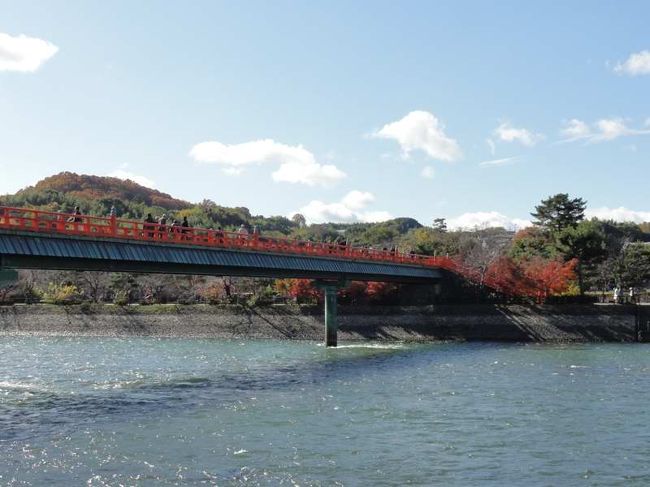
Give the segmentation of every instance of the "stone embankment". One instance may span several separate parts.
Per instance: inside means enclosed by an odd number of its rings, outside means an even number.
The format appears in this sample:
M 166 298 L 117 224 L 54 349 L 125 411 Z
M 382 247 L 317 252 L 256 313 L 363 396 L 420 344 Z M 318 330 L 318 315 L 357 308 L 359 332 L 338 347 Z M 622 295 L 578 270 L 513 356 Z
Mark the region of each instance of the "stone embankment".
M 650 326 L 650 306 L 582 305 L 542 306 L 441 305 L 410 307 L 339 307 L 339 340 L 433 341 L 438 340 L 472 340 L 526 342 L 608 342 L 635 341 L 639 335 L 643 338 Z M 0 307 L 0 335 L 77 336 L 118 336 L 188 337 L 232 339 L 298 339 L 322 341 L 324 333 L 322 310 L 315 307 L 283 305 L 253 308 L 237 306 L 214 306 L 202 305 L 188 306 L 166 305 L 121 307 L 110 305 L 84 306 L 18 305 Z

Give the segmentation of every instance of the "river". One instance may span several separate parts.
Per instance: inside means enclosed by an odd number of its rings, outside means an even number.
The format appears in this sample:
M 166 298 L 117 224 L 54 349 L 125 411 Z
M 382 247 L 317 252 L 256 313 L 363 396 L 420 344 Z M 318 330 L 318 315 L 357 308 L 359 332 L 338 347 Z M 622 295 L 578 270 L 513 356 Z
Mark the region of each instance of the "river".
M 650 481 L 650 416 L 646 411 L 650 386 L 650 346 L 640 344 L 534 345 L 479 343 L 396 344 L 345 344 L 337 349 L 327 349 L 314 342 L 130 338 L 68 338 L 0 337 L 0 485 L 406 485 L 648 485 Z

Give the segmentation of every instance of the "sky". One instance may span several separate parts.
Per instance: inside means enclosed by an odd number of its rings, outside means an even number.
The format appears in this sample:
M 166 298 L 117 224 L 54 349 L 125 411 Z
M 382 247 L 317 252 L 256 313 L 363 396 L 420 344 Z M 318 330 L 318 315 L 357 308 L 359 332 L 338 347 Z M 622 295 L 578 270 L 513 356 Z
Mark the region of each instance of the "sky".
M 536 203 L 559 192 L 586 199 L 590 217 L 650 222 L 650 2 L 644 1 L 356 1 L 73 1 L 0 0 L 0 194 L 11 193 L 61 171 L 128 178 L 195 203 L 207 198 L 225 206 L 247 206 L 253 214 L 290 216 L 299 211 L 311 222 L 358 222 L 408 216 L 430 225 L 434 218 L 447 218 L 451 227 L 525 226 Z

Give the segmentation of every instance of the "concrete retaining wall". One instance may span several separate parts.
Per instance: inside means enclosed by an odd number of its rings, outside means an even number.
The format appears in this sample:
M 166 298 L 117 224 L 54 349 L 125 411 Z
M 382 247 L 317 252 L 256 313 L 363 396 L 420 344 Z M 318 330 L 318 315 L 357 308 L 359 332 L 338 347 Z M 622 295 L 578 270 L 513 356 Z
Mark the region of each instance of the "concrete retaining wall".
M 456 306 L 392 307 L 339 307 L 339 340 L 479 340 L 541 342 L 607 341 L 635 341 L 638 320 L 634 307 L 604 305 L 525 306 L 460 305 Z M 277 306 L 255 308 L 202 306 L 132 306 L 122 307 L 107 305 L 90 307 L 74 306 L 31 305 L 0 307 L 0 335 L 103 336 L 135 336 L 229 338 L 262 338 L 323 340 L 324 328 L 322 310 L 313 307 Z M 650 311 L 650 307 L 643 306 L 644 312 Z

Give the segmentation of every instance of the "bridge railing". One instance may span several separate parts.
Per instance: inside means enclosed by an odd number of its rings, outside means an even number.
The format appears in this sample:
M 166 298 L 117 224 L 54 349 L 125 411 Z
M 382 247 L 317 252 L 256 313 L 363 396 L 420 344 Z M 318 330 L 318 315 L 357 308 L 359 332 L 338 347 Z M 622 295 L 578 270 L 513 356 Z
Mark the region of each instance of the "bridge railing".
M 253 233 L 249 234 L 210 229 L 166 225 L 109 217 L 60 213 L 24 208 L 0 207 L 0 228 L 12 230 L 95 238 L 112 238 L 145 241 L 152 243 L 174 243 L 186 245 L 214 247 L 233 249 L 262 251 L 281 254 L 296 254 L 365 261 L 378 261 L 432 267 L 438 267 L 457 272 L 458 264 L 454 260 L 447 257 L 434 257 L 400 252 L 396 250 L 388 250 L 357 247 L 343 243 L 326 243 L 265 236 Z

